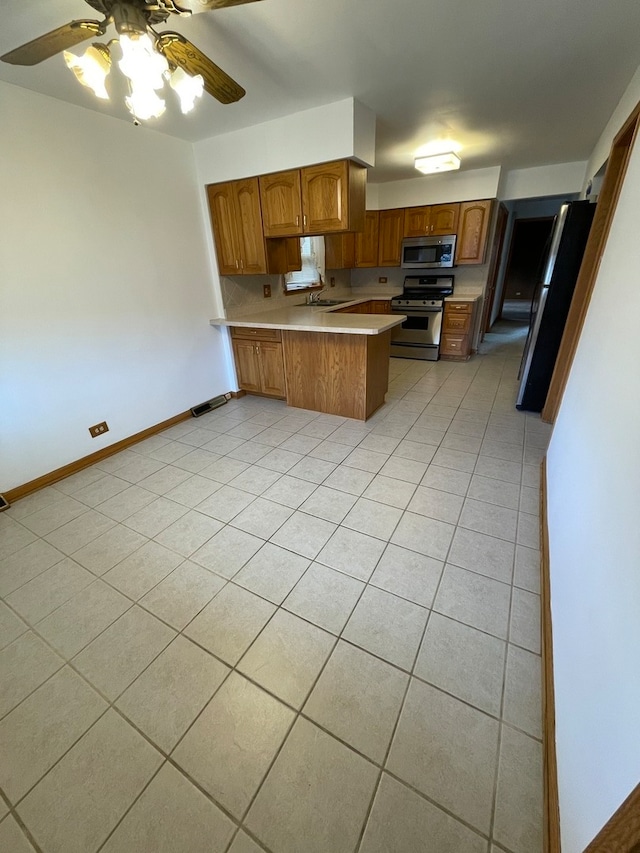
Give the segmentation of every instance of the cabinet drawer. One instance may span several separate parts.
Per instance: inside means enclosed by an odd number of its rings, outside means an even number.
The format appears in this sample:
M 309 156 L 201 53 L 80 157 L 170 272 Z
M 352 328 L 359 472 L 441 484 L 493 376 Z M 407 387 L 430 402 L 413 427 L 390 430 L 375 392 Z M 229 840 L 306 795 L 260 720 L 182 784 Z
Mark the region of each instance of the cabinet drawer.
M 473 310 L 473 302 L 445 302 L 445 314 L 471 314 Z
M 231 332 L 232 338 L 249 339 L 267 341 L 281 341 L 281 331 L 278 329 L 272 329 L 245 327 L 231 327 Z
M 467 314 L 453 314 L 453 315 L 446 313 L 444 318 L 443 331 L 463 334 L 465 334 L 469 331 L 471 315 Z
M 440 348 L 440 353 L 443 355 L 458 355 L 463 356 L 467 354 L 468 344 L 468 339 L 466 335 L 443 334 L 441 339 Z

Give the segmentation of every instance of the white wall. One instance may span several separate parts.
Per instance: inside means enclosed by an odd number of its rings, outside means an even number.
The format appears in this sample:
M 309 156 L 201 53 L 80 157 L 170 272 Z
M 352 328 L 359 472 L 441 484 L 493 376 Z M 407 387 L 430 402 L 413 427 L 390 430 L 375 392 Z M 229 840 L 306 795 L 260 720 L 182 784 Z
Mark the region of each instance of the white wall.
M 0 491 L 7 491 L 172 416 L 233 387 L 228 357 L 220 334 L 207 323 L 218 311 L 213 294 L 199 187 L 190 144 L 0 82 L 2 129 L 0 237 Z M 111 432 L 94 440 L 89 437 L 88 426 L 107 419 Z
M 640 356 L 638 321 L 640 313 L 640 243 L 637 238 L 638 202 L 640 195 L 640 145 L 636 144 L 624 183 L 584 327 L 548 453 L 548 507 L 560 811 L 563 853 L 581 852 L 640 780 L 640 493 L 640 396 L 638 392 Z
M 367 158 L 374 154 L 375 124 L 370 110 L 350 98 L 344 100 L 211 138 L 195 144 L 194 148 L 200 183 L 206 184 L 252 176 L 340 159 L 354 157 L 369 165 Z
M 506 172 L 503 176 L 498 193 L 498 197 L 503 200 L 524 199 L 536 197 L 576 193 L 581 191 L 583 185 L 586 166 L 585 161 L 548 165 Z
M 483 169 L 451 172 L 433 175 L 423 175 L 412 179 L 376 184 L 376 191 L 367 196 L 367 202 L 378 202 L 372 209 L 383 209 L 489 198 L 496 198 L 500 176 L 501 166 L 496 166 Z

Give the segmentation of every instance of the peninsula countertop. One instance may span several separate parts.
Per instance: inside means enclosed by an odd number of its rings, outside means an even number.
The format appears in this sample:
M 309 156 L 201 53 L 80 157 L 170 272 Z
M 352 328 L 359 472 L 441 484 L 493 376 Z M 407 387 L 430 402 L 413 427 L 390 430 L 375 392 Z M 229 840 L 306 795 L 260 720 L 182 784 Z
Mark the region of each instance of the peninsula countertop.
M 247 314 L 239 318 L 216 318 L 209 320 L 212 326 L 228 326 L 250 328 L 279 329 L 292 331 L 368 335 L 379 335 L 402 323 L 406 319 L 404 315 L 376 314 L 356 314 L 342 313 L 337 310 L 364 302 L 370 301 L 371 297 L 346 300 L 335 306 L 316 306 L 299 303 L 295 305 Z

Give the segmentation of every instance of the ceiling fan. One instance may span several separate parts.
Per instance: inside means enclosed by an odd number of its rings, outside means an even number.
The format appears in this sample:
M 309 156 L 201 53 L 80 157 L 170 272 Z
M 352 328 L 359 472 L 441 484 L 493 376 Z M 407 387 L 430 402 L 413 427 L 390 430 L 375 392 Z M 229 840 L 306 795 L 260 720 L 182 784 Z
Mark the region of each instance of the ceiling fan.
M 104 82 L 112 64 L 111 49 L 116 39 L 107 45 L 93 43 L 82 58 L 69 53 L 68 49 L 93 37 L 104 35 L 109 25 L 113 24 L 118 34 L 123 58 L 118 63 L 121 70 L 129 79 L 130 97 L 125 99 L 135 119 L 157 116 L 164 111 L 164 102 L 155 94 L 167 78 L 182 100 L 182 92 L 186 93 L 186 104 L 204 90 L 225 105 L 240 100 L 246 93 L 242 87 L 181 34 L 172 31 L 156 32 L 154 26 L 164 22 L 173 14 L 187 17 L 197 13 L 252 2 L 256 0 L 85 0 L 91 7 L 104 16 L 103 20 L 74 20 L 1 56 L 0 60 L 15 65 L 32 66 L 62 52 L 68 65 L 82 84 L 91 88 L 98 97 L 108 98 Z

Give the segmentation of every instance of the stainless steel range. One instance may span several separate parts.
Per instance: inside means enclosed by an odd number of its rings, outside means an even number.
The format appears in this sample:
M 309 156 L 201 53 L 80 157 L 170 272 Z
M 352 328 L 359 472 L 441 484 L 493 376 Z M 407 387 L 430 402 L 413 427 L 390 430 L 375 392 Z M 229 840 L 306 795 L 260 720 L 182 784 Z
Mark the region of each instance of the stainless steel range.
M 436 276 L 414 275 L 405 277 L 403 294 L 391 300 L 391 313 L 406 315 L 406 321 L 392 330 L 391 345 L 391 355 L 406 358 L 438 361 L 445 296 L 453 294 L 454 276 Z

